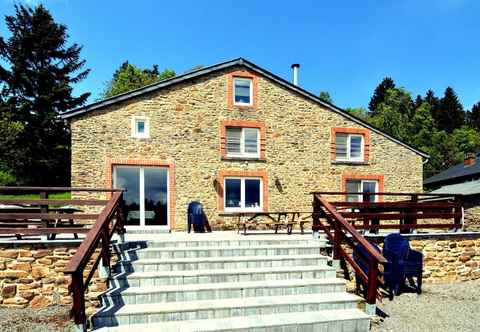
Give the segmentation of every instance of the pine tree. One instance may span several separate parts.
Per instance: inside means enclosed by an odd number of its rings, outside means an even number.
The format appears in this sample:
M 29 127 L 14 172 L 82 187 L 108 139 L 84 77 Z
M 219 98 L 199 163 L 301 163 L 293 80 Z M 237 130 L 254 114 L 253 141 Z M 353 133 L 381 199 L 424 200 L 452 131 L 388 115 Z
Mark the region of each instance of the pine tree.
M 87 100 L 89 93 L 84 93 L 77 97 L 73 96 L 73 84 L 80 82 L 88 75 L 89 70 L 82 70 L 86 62 L 80 58 L 81 47 L 77 44 L 67 45 L 68 34 L 66 26 L 55 22 L 48 10 L 41 5 L 34 9 L 20 5 L 15 5 L 15 16 L 5 16 L 6 25 L 11 35 L 7 40 L 0 36 L 0 82 L 2 82 L 2 111 L 8 114 L 12 121 L 21 123 L 25 128 L 16 140 L 16 158 L 1 161 L 15 171 L 18 184 L 47 185 L 68 185 L 70 167 L 69 132 L 66 124 L 58 119 L 58 114 L 81 105 Z
M 323 101 L 330 103 L 334 102 L 333 101 L 329 93 L 330 92 L 325 91 L 321 91 L 319 94 L 319 98 Z
M 465 123 L 465 113 L 463 107 L 458 98 L 453 88 L 448 86 L 445 91 L 444 96 L 440 101 L 436 113 L 437 124 L 440 130 L 444 130 L 448 133 L 452 133 L 454 129 L 461 128 Z
M 374 93 L 369 103 L 369 109 L 370 113 L 374 115 L 377 113 L 377 109 L 378 105 L 382 103 L 385 99 L 388 90 L 391 89 L 395 88 L 395 84 L 393 80 L 389 77 L 385 77 L 379 85 L 375 88 Z
M 417 95 L 417 96 L 414 102 L 413 103 L 413 108 L 416 109 L 420 107 L 424 102 L 424 101 L 421 95 Z
M 469 114 L 469 125 L 473 128 L 479 131 L 480 131 L 480 102 L 477 102 L 472 108 Z

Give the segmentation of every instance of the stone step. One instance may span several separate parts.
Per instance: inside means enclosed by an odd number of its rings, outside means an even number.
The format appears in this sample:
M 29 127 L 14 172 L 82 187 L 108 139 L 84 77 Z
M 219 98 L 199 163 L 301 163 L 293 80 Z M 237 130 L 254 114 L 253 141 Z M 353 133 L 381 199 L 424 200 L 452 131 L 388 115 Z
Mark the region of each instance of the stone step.
M 182 258 L 211 257 L 256 256 L 297 255 L 320 254 L 320 248 L 317 243 L 312 244 L 275 245 L 243 246 L 195 247 L 175 247 L 153 248 L 130 249 L 120 252 L 122 260 L 150 259 L 159 258 L 163 259 Z
M 247 238 L 234 240 L 230 239 L 222 240 L 217 239 L 207 240 L 193 240 L 183 239 L 160 241 L 154 241 L 150 240 L 142 241 L 129 241 L 122 244 L 115 244 L 115 246 L 122 250 L 139 247 L 147 247 L 151 248 L 166 247 L 210 247 L 233 246 L 237 247 L 240 246 L 250 246 L 269 245 L 304 244 L 315 243 L 319 245 L 326 244 L 327 240 L 326 238 L 315 239 L 295 238 L 290 239 L 280 238 L 259 238 L 251 239 Z
M 181 321 L 117 326 L 113 327 L 105 327 L 95 331 L 102 332 L 149 332 L 153 331 L 172 332 L 224 332 L 228 331 L 235 332 L 245 332 L 249 331 L 264 332 L 271 331 L 294 332 L 314 332 L 318 331 L 331 332 L 368 332 L 370 328 L 370 317 L 358 309 L 341 309 L 339 310 L 328 310 L 317 312 L 288 313 L 265 315 L 254 315 L 243 317 L 236 317 L 204 320 Z
M 302 266 L 326 264 L 328 259 L 326 256 L 318 255 L 290 255 L 268 256 L 249 256 L 227 257 L 210 257 L 166 259 L 142 259 L 134 261 L 125 260 L 119 261 L 115 267 L 115 272 L 144 272 L 167 271 L 195 270 L 210 269 L 227 269 L 250 268 L 289 266 Z
M 335 269 L 325 265 L 316 265 L 314 266 L 305 266 L 258 268 L 250 268 L 230 270 L 226 269 L 200 270 L 170 271 L 146 272 L 121 273 L 112 277 L 110 283 L 111 287 L 115 288 L 136 287 L 153 286 L 172 285 L 187 284 L 210 283 L 233 282 L 268 280 L 302 279 L 313 278 L 334 278 L 336 274 Z
M 132 287 L 124 289 L 117 289 L 111 290 L 102 295 L 102 300 L 105 307 L 112 306 L 120 306 L 124 304 L 136 304 L 204 300 L 222 299 L 231 298 L 245 298 L 259 296 L 274 296 L 308 294 L 315 294 L 341 292 L 345 291 L 345 280 L 337 278 L 325 278 L 321 279 L 268 280 L 242 282 L 220 283 L 177 285 L 156 286 L 144 287 Z
M 119 308 L 114 307 L 109 310 L 95 314 L 93 318 L 94 326 L 112 326 L 128 324 L 137 324 L 204 319 L 211 319 L 255 315 L 264 315 L 294 312 L 301 316 L 301 312 L 343 309 L 355 309 L 360 298 L 355 295 L 347 293 L 326 293 L 322 294 L 310 294 L 244 298 L 193 301 L 126 305 Z

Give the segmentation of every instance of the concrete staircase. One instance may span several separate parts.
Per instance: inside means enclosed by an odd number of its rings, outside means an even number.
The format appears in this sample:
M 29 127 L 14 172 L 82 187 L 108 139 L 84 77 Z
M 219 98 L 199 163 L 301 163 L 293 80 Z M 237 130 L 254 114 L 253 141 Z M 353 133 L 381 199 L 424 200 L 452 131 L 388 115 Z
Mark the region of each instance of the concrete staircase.
M 114 247 L 121 257 L 110 280 L 111 288 L 102 296 L 103 308 L 92 317 L 94 328 L 103 331 L 254 331 L 369 331 L 370 317 L 357 308 L 360 298 L 345 291 L 345 281 L 336 277 L 336 271 L 327 264 L 327 257 L 320 254 L 320 248 L 325 246 L 325 240 L 313 240 L 304 236 L 280 236 L 276 237 L 252 236 L 224 239 L 219 237 L 204 239 L 197 235 L 189 239 L 171 240 L 135 241 Z

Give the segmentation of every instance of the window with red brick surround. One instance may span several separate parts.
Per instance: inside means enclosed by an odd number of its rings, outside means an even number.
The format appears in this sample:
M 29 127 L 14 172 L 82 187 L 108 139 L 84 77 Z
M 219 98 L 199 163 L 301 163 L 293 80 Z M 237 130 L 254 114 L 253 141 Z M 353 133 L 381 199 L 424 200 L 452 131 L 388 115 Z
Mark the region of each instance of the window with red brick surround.
M 227 74 L 227 104 L 228 108 L 249 109 L 257 109 L 258 84 L 258 79 L 255 74 L 245 70 L 238 70 Z M 244 78 L 252 80 L 252 105 L 235 105 L 233 101 L 233 90 L 234 78 Z
M 256 121 L 236 120 L 224 120 L 220 122 L 220 134 L 219 132 L 220 140 L 220 154 L 221 158 L 227 158 L 226 143 L 226 128 L 255 128 L 259 129 L 260 135 L 259 134 L 260 144 L 260 160 L 265 160 L 266 140 L 266 133 L 265 124 L 261 122 Z M 235 159 L 242 159 L 242 157 L 235 157 Z
M 377 181 L 378 183 L 378 192 L 384 192 L 384 175 L 366 173 L 346 172 L 342 174 L 342 186 L 341 190 L 342 192 L 346 192 L 346 184 L 348 180 L 368 180 Z M 379 202 L 383 200 L 383 196 L 379 195 L 378 198 Z
M 106 176 L 106 184 L 107 188 L 113 188 L 113 167 L 118 165 L 119 166 L 133 166 L 146 167 L 150 166 L 155 167 L 168 167 L 169 182 L 168 186 L 169 194 L 169 205 L 168 209 L 169 213 L 169 225 L 170 229 L 175 229 L 175 196 L 176 192 L 175 185 L 175 164 L 171 161 L 167 161 L 144 159 L 113 159 L 107 158 L 106 163 L 106 168 L 105 172 Z
M 361 128 L 353 128 L 335 127 L 331 129 L 331 160 L 334 161 L 336 160 L 336 133 L 349 134 L 355 134 L 363 136 L 363 157 L 364 157 L 362 162 L 368 162 L 370 153 L 370 133 L 367 129 Z
M 218 211 L 224 212 L 224 181 L 225 177 L 256 177 L 261 178 L 262 182 L 262 192 L 263 198 L 262 207 L 263 211 L 268 211 L 268 176 L 266 170 L 249 171 L 237 170 L 220 170 L 217 177 L 217 201 Z

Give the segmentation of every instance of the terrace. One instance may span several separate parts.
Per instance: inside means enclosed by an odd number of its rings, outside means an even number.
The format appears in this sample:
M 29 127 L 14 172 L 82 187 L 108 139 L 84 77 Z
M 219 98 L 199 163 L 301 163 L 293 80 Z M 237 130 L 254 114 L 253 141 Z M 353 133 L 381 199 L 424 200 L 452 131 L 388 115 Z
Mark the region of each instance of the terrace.
M 124 242 L 125 229 L 124 225 L 125 215 L 122 189 L 68 188 L 1 187 L 0 192 L 10 193 L 39 193 L 38 199 L 2 198 L 0 203 L 3 207 L 0 211 L 0 250 L 22 245 L 37 244 L 53 247 L 70 243 L 75 249 L 61 273 L 70 276 L 68 291 L 72 299 L 72 314 L 77 326 L 85 326 L 89 315 L 86 309 L 86 296 L 95 278 L 107 278 L 113 270 L 112 260 L 118 253 L 118 245 Z M 374 314 L 376 301 L 380 296 L 381 274 L 387 259 L 375 249 L 369 240 L 379 240 L 388 232 L 400 231 L 410 237 L 432 237 L 436 239 L 476 237 L 475 233 L 463 232 L 463 201 L 461 195 L 417 193 L 374 193 L 313 192 L 313 210 L 301 212 L 311 217 L 313 235 L 326 237 L 331 245 L 331 253 L 334 261 L 339 261 L 349 277 L 348 267 L 364 281 L 368 290 L 365 297 L 367 313 Z M 239 237 L 269 241 L 279 236 L 284 239 L 287 235 L 260 235 L 256 232 L 246 237 L 226 232 L 219 237 L 232 240 Z M 352 250 L 359 245 L 367 252 L 368 273 L 353 259 Z M 183 235 L 184 241 L 191 239 L 214 239 L 220 232 L 209 234 Z M 172 234 L 142 235 L 142 239 L 154 238 L 164 241 L 176 237 Z M 51 193 L 70 192 L 72 199 L 50 198 Z M 354 202 L 344 197 L 363 197 Z M 132 235 L 130 241 L 139 240 Z M 300 235 L 288 235 L 294 239 Z

